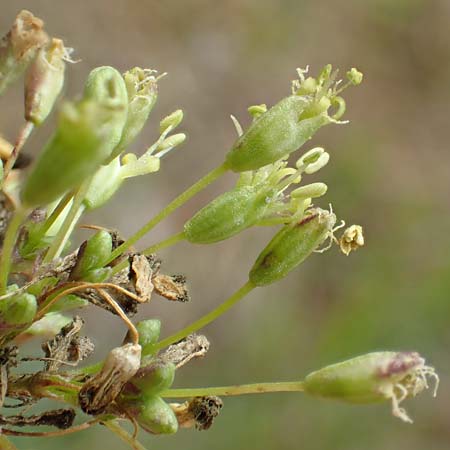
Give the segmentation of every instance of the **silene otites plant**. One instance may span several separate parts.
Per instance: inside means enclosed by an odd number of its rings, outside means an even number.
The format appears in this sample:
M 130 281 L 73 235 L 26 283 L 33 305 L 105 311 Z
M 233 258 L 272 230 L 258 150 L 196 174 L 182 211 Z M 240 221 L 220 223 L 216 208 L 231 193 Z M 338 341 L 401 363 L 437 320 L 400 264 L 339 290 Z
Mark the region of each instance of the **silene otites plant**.
M 370 353 L 320 369 L 301 379 L 293 373 L 295 381 L 181 389 L 171 389 L 176 372 L 192 359 L 204 356 L 210 346 L 206 337 L 197 332 L 218 318 L 253 290 L 281 280 L 314 252 L 323 252 L 335 243 L 345 255 L 365 244 L 361 226 L 339 224 L 331 206 L 323 209 L 314 205 L 315 198 L 324 196 L 328 187 L 322 182 L 307 183 L 308 175 L 316 173 L 329 162 L 330 155 L 322 148 L 302 149 L 319 129 L 329 124 L 342 124 L 346 106 L 341 94 L 347 87 L 361 84 L 362 74 L 353 68 L 347 72 L 344 84 L 337 80 L 337 72 L 328 64 L 315 78 L 299 68 L 290 94 L 270 108 L 263 104 L 249 107 L 253 122 L 245 131 L 233 116 L 238 136 L 222 163 L 181 194 L 128 239 L 118 232 L 91 225 L 91 237 L 73 250 L 70 239 L 83 213 L 100 207 L 110 200 L 126 179 L 159 171 L 162 158 L 185 141 L 185 134 L 176 132 L 183 119 L 183 111 L 177 110 L 159 122 L 159 137 L 141 156 L 126 152 L 146 124 L 158 95 L 159 74 L 153 70 L 135 67 L 122 74 L 112 67 L 97 67 L 87 77 L 84 90 L 77 99 L 64 101 L 59 109 L 55 132 L 31 165 L 22 151 L 29 137 L 49 116 L 64 84 L 66 62 L 71 62 L 71 49 L 44 31 L 43 22 L 27 11 L 21 11 L 0 43 L 0 94 L 18 79 L 24 78 L 25 120 L 14 145 L 1 138 L 2 180 L 0 219 L 1 254 L 0 259 L 0 448 L 15 449 L 6 436 L 57 436 L 76 432 L 101 423 L 135 449 L 145 448 L 136 440 L 139 428 L 153 434 L 172 434 L 180 428 L 208 429 L 223 406 L 220 397 L 271 392 L 297 392 L 355 403 L 391 402 L 392 414 L 406 422 L 412 422 L 400 403 L 428 388 L 429 378 L 438 383 L 436 372 L 415 352 L 387 351 Z M 186 302 L 189 296 L 184 276 L 165 275 L 157 251 L 183 240 L 196 244 L 215 244 L 255 225 L 274 228 L 274 235 L 257 256 L 246 283 L 220 305 L 175 334 L 160 339 L 161 322 L 153 318 L 134 323 L 132 317 L 140 306 L 156 294 L 172 301 Z M 176 234 L 139 252 L 133 246 L 157 224 L 228 170 L 237 174 L 236 185 L 199 210 Z M 104 360 L 87 366 L 78 364 L 94 353 L 92 339 L 81 334 L 83 320 L 70 311 L 89 307 L 102 308 L 120 317 L 126 330 L 122 345 L 111 349 Z M 61 402 L 65 407 L 32 414 L 29 408 L 43 398 Z M 21 344 L 38 336 L 42 341 L 42 355 L 24 355 Z M 135 429 L 130 434 L 120 422 L 129 421 Z M 29 360 L 38 361 L 35 371 L 27 370 Z M 294 163 L 288 162 L 289 156 L 302 148 Z M 23 427 L 45 427 L 43 431 L 23 431 Z

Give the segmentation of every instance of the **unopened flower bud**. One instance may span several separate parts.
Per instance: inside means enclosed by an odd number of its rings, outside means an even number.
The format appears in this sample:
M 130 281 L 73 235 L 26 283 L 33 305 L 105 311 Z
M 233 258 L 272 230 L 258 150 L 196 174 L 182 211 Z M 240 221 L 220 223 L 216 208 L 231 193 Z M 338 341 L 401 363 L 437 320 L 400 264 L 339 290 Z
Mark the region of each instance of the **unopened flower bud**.
M 153 353 L 154 344 L 158 341 L 161 329 L 161 324 L 160 320 L 156 319 L 149 319 L 138 322 L 136 325 L 136 328 L 139 334 L 139 346 L 140 344 L 142 349 L 141 353 L 142 359 L 149 355 Z M 131 340 L 131 334 L 129 331 L 125 339 L 125 343 Z
M 64 77 L 65 65 L 64 58 L 67 53 L 62 40 L 56 39 L 52 39 L 52 41 L 38 51 L 37 55 L 30 67 L 27 74 L 25 84 L 25 119 L 30 122 L 36 125 L 40 125 L 47 117 L 51 111 L 55 102 L 61 91 L 64 83 Z
M 304 385 L 305 392 L 319 397 L 332 398 L 353 403 L 374 403 L 388 400 L 392 402 L 392 414 L 406 422 L 412 422 L 403 408 L 399 406 L 402 401 L 409 397 L 414 397 L 428 387 L 427 377 L 433 378 L 436 382 L 434 394 L 435 396 L 439 379 L 433 368 L 425 365 L 425 361 L 418 353 L 408 352 L 377 352 L 364 355 L 339 363 L 331 365 L 310 374 L 305 378 Z
M 179 109 L 170 114 L 160 121 L 160 132 L 161 134 L 165 132 L 169 127 L 175 128 L 182 122 L 183 118 L 183 111 Z
M 124 73 L 123 78 L 125 83 L 128 96 L 128 113 L 126 121 L 120 141 L 114 150 L 112 157 L 116 156 L 123 152 L 135 139 L 144 127 L 153 108 L 157 100 L 158 92 L 157 82 L 158 78 L 154 76 L 154 71 L 136 67 Z
M 364 245 L 364 239 L 363 230 L 360 225 L 352 225 L 345 230 L 343 234 L 339 240 L 339 245 L 341 250 L 345 255 L 349 255 L 352 250 L 356 250 Z
M 7 326 L 16 326 L 30 323 L 35 317 L 37 310 L 37 305 L 36 298 L 34 295 L 27 293 L 21 293 L 7 299 L 0 301 L 0 320 Z
M 126 407 L 127 413 L 131 415 L 144 430 L 153 434 L 173 434 L 177 432 L 178 428 L 178 423 L 177 418 L 171 407 L 161 398 L 157 396 L 144 396 L 141 398 L 136 400 L 133 404 Z
M 16 18 L 9 32 L 0 41 L 0 94 L 2 94 L 9 85 L 19 78 L 34 58 L 38 49 L 45 45 L 48 41 L 48 36 L 43 29 L 43 22 L 28 11 L 22 10 Z
M 292 223 L 285 226 L 278 232 L 258 257 L 249 274 L 249 280 L 255 286 L 263 286 L 277 281 L 283 278 L 298 265 L 302 262 L 328 238 L 336 222 L 336 216 L 332 213 L 318 208 L 310 211 L 308 215 L 298 223 Z
M 124 388 L 123 395 L 136 395 L 137 392 L 146 396 L 158 394 L 160 392 L 170 388 L 174 380 L 176 368 L 173 363 L 161 361 L 159 359 L 150 362 L 139 369 L 136 374 L 132 377 Z
M 78 251 L 77 260 L 70 274 L 70 280 L 84 280 L 91 271 L 102 268 L 105 263 L 108 259 L 112 251 L 112 238 L 110 233 L 105 230 L 101 230 L 96 233 L 88 240 L 81 245 Z
M 82 387 L 78 396 L 81 409 L 88 414 L 96 415 L 102 413 L 108 406 L 119 394 L 124 386 L 135 374 L 138 370 L 140 365 L 141 351 L 140 345 L 131 343 L 112 349 L 108 355 L 101 370 L 87 381 Z
M 0 345 L 2 346 L 13 339 L 31 324 L 37 312 L 37 303 L 36 298 L 33 294 L 26 293 L 20 293 L 6 299 L 0 300 Z
M 121 118 L 123 114 L 123 110 L 111 107 L 111 102 L 102 103 L 93 100 L 83 100 L 77 103 L 67 103 L 63 106 L 59 119 L 57 130 L 45 147 L 33 170 L 25 182 L 22 193 L 22 199 L 25 205 L 30 207 L 48 204 L 58 198 L 70 189 L 77 187 L 88 177 L 92 175 L 111 154 L 111 140 L 116 131 L 117 126 L 121 129 Z

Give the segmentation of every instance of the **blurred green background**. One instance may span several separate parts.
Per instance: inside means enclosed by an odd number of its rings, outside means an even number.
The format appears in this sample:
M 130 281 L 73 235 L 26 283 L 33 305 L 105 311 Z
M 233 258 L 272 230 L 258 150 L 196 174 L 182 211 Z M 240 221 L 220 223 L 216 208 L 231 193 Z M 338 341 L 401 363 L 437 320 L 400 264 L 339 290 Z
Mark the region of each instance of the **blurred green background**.
M 450 154 L 448 145 L 450 89 L 450 2 L 446 0 L 285 0 L 174 1 L 122 0 L 69 1 L 65 0 L 0 0 L 0 30 L 5 33 L 19 9 L 27 8 L 46 21 L 48 31 L 75 49 L 74 58 L 82 61 L 68 68 L 66 94 L 71 97 L 80 91 L 87 72 L 97 65 L 113 65 L 121 70 L 138 65 L 170 73 L 160 84 L 160 98 L 151 121 L 133 150 L 144 150 L 156 135 L 159 118 L 180 107 L 187 113 L 183 129 L 190 135 L 187 143 L 164 160 L 160 173 L 128 182 L 112 203 L 84 220 L 117 229 L 128 235 L 203 174 L 220 163 L 236 136 L 229 113 L 248 124 L 247 106 L 259 103 L 272 104 L 288 93 L 296 67 L 310 66 L 314 74 L 327 62 L 345 70 L 355 65 L 365 73 L 364 85 L 346 92 L 349 125 L 321 129 L 310 145 L 323 145 L 333 155 L 329 165 L 319 174 L 330 188 L 322 207 L 331 201 L 339 217 L 365 226 L 367 247 L 346 259 L 335 248 L 323 255 L 315 255 L 284 281 L 251 294 L 247 300 L 205 330 L 212 346 L 207 358 L 193 363 L 177 374 L 176 385 L 186 387 L 297 379 L 314 369 L 345 358 L 380 349 L 420 351 L 441 375 L 441 389 L 436 400 L 428 393 L 404 403 L 415 421 L 412 427 L 390 416 L 390 405 L 352 406 L 307 398 L 299 394 L 276 394 L 226 399 L 222 414 L 208 432 L 180 431 L 176 436 L 160 437 L 140 433 L 141 441 L 151 449 L 229 449 L 264 450 L 448 449 L 450 445 L 449 359 L 450 337 Z M 205 247 L 180 244 L 161 253 L 167 273 L 183 273 L 188 277 L 193 300 L 188 304 L 172 304 L 156 298 L 139 315 L 161 317 L 165 336 L 211 309 L 243 283 L 250 265 L 273 231 L 255 228 L 225 243 Z M 128 448 L 105 430 L 99 427 L 63 438 L 14 441 L 24 450 Z M 207 201 L 234 184 L 233 175 L 221 179 L 154 230 L 141 245 L 148 245 L 179 230 L 185 220 Z M 87 315 L 87 332 L 96 336 L 99 357 L 122 339 L 125 330 L 117 319 L 91 309 Z M 0 131 L 12 140 L 22 123 L 22 89 L 18 85 L 1 100 Z M 51 120 L 28 143 L 28 152 L 37 151 L 51 131 Z

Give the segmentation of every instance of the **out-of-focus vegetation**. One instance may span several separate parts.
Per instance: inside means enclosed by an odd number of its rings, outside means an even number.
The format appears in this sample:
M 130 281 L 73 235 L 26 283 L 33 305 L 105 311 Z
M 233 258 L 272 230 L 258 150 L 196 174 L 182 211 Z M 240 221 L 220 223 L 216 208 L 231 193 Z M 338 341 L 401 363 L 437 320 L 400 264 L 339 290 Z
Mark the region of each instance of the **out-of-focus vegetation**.
M 129 183 L 118 195 L 115 202 L 96 213 L 96 222 L 130 233 L 202 174 L 219 163 L 236 136 L 228 114 L 232 113 L 245 122 L 247 105 L 265 102 L 270 104 L 287 92 L 296 67 L 309 65 L 316 70 L 328 62 L 340 67 L 358 66 L 365 74 L 364 86 L 347 94 L 349 126 L 321 130 L 313 142 L 324 145 L 332 156 L 332 163 L 321 172 L 338 214 L 365 226 L 367 247 L 345 259 L 334 249 L 325 256 L 314 256 L 289 278 L 267 289 L 255 291 L 245 302 L 205 331 L 213 344 L 207 358 L 179 372 L 176 386 L 199 386 L 295 378 L 330 362 L 375 350 L 417 350 L 441 373 L 441 389 L 436 401 L 424 395 L 407 405 L 415 424 L 408 426 L 391 417 L 387 405 L 356 407 L 285 394 L 227 399 L 221 415 L 209 432 L 182 431 L 173 437 L 140 436 L 149 448 L 244 449 L 409 449 L 448 449 L 450 441 L 449 422 L 450 266 L 450 155 L 448 139 L 450 105 L 450 4 L 447 0 L 287 1 L 274 0 L 184 1 L 102 0 L 87 2 L 24 0 L 17 2 L 1 0 L 0 28 L 5 31 L 19 9 L 27 8 L 44 18 L 56 35 L 61 35 L 83 61 L 69 68 L 67 94 L 79 92 L 88 69 L 105 63 L 124 69 L 138 64 L 170 73 L 161 83 L 160 116 L 170 112 L 175 104 L 185 109 L 189 142 L 182 151 L 169 156 L 170 162 L 155 176 Z M 184 243 L 162 252 L 166 267 L 185 272 L 190 282 L 193 301 L 180 308 L 155 300 L 146 311 L 172 324 L 166 335 L 209 310 L 246 278 L 247 270 L 268 237 L 264 229 L 247 232 L 213 249 Z M 16 440 L 21 449 L 127 448 L 100 428 L 62 438 L 41 440 Z M 231 176 L 213 186 L 157 228 L 155 239 L 178 231 L 186 219 L 205 202 L 233 183 Z M 13 139 L 21 119 L 19 87 L 4 97 L 0 114 L 1 131 L 9 130 Z M 91 333 L 101 325 L 118 344 L 121 340 L 114 319 L 100 313 L 87 319 Z M 142 150 L 158 130 L 156 122 L 139 139 Z M 45 132 L 32 138 L 26 150 L 38 149 L 45 139 Z

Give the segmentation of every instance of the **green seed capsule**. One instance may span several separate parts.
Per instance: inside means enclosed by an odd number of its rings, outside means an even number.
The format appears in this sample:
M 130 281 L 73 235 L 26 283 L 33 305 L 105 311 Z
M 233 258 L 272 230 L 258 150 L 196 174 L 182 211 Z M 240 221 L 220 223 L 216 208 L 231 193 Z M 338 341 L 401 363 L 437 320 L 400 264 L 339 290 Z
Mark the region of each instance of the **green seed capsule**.
M 63 106 L 60 116 L 57 130 L 44 149 L 33 170 L 26 181 L 22 193 L 23 203 L 28 207 L 43 205 L 52 202 L 69 190 L 78 187 L 84 180 L 95 172 L 111 153 L 110 138 L 119 122 L 119 129 L 123 110 L 115 109 L 92 100 L 83 100 L 77 103 L 68 103 Z
M 249 279 L 252 284 L 256 286 L 263 286 L 277 281 L 283 278 L 298 265 L 302 262 L 316 249 L 321 245 L 330 234 L 336 221 L 335 215 L 327 211 L 319 209 L 315 209 L 299 223 L 295 223 L 284 226 L 274 237 L 258 257 L 249 274 Z
M 286 157 L 292 152 L 297 150 L 321 127 L 331 122 L 325 110 L 315 115 L 302 119 L 302 114 L 308 113 L 311 107 L 311 100 L 305 96 L 293 95 L 283 99 L 252 123 L 248 129 L 236 142 L 226 157 L 226 161 L 232 171 L 239 172 L 257 169 Z
M 110 233 L 105 230 L 100 230 L 93 236 L 89 240 L 84 242 L 80 247 L 77 258 L 76 264 L 71 273 L 71 280 L 78 280 L 85 279 L 86 276 L 96 269 L 101 269 L 109 257 L 112 251 L 112 238 Z
M 175 414 L 170 406 L 162 399 L 156 396 L 150 396 L 148 397 L 144 397 L 139 403 L 136 408 L 137 415 L 135 417 L 139 425 L 148 432 L 155 434 L 173 434 L 177 432 L 178 428 L 178 422 Z
M 153 395 L 170 388 L 174 380 L 176 368 L 173 363 L 156 360 L 140 368 L 129 382 L 139 389 L 144 395 Z
M 48 45 L 39 50 L 35 59 L 28 71 L 25 83 L 25 119 L 30 122 L 36 125 L 42 124 L 52 110 L 53 106 L 63 87 L 65 66 L 64 57 L 66 51 L 62 40 L 57 39 L 53 39 Z
M 267 206 L 265 193 L 250 186 L 244 186 L 226 192 L 215 199 L 193 216 L 184 226 L 185 239 L 192 243 L 207 244 L 224 240 L 255 224 L 265 212 Z
M 410 352 L 374 352 L 323 368 L 308 375 L 304 382 L 304 391 L 310 395 L 339 400 L 352 403 L 373 403 L 391 400 L 393 415 L 407 422 L 411 422 L 404 409 L 399 407 L 400 402 L 409 396 L 413 397 L 428 387 L 426 376 L 435 379 L 435 394 L 439 379 L 433 368 L 425 365 L 425 361 L 418 353 Z

